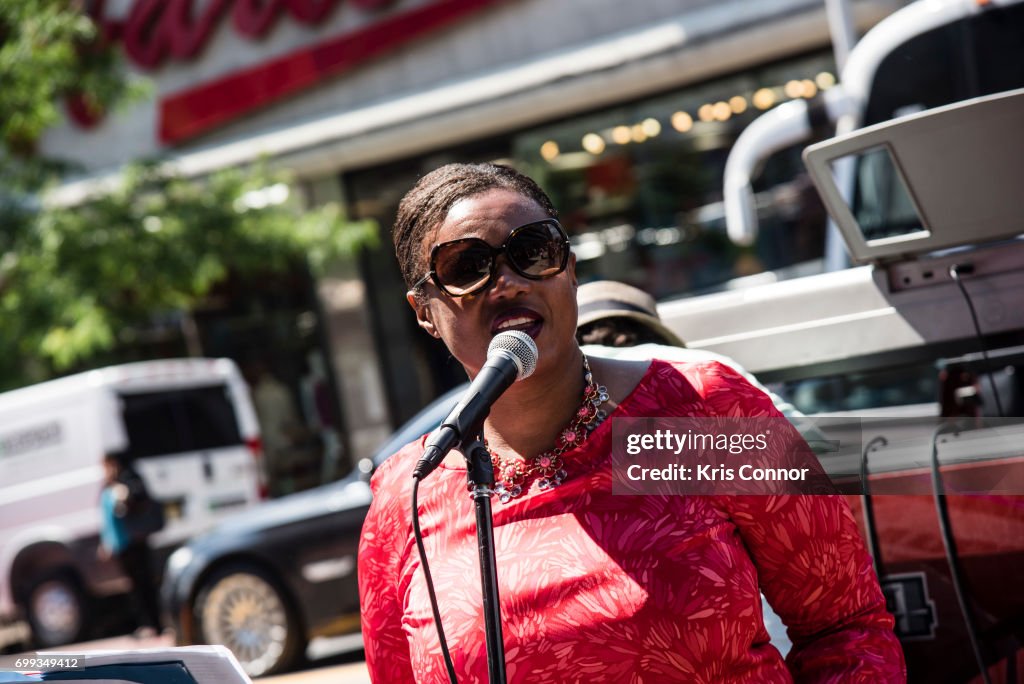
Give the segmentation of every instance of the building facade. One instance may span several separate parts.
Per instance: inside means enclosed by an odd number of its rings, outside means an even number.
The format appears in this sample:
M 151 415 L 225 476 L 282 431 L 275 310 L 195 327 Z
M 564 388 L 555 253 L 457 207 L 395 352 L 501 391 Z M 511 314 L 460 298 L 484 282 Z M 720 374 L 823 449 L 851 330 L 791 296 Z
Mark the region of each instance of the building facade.
M 812 98 L 835 83 L 835 70 L 823 0 L 373 0 L 167 0 L 95 1 L 90 6 L 111 39 L 121 42 L 130 67 L 153 81 L 153 98 L 96 122 L 69 121 L 46 136 L 42 149 L 80 163 L 86 173 L 58 191 L 69 202 L 113 180 L 122 164 L 141 157 L 165 157 L 184 173 L 197 176 L 264 158 L 293 172 L 304 202 L 342 201 L 352 218 L 373 218 L 381 228 L 381 247 L 334 265 L 328 275 L 307 286 L 301 277 L 281 291 L 296 295 L 258 310 L 273 313 L 273 326 L 238 304 L 246 295 L 227 289 L 234 308 L 209 313 L 205 344 L 204 353 L 232 355 L 242 343 L 217 345 L 215 340 L 251 335 L 281 347 L 279 373 L 301 401 L 304 358 L 322 356 L 347 444 L 346 461 L 365 456 L 396 426 L 442 390 L 465 379 L 461 369 L 439 343 L 418 331 L 390 248 L 389 230 L 399 199 L 419 176 L 445 162 L 503 160 L 532 175 L 550 192 L 573 242 L 581 280 L 613 278 L 639 285 L 661 299 L 722 288 L 743 278 L 784 277 L 822 270 L 825 216 L 808 182 L 796 149 L 778 154 L 766 164 L 756 187 L 761 230 L 754 246 L 737 247 L 726 237 L 721 199 L 724 161 L 739 132 L 761 112 L 793 98 Z M 903 4 L 903 0 L 860 0 L 851 4 L 861 32 Z

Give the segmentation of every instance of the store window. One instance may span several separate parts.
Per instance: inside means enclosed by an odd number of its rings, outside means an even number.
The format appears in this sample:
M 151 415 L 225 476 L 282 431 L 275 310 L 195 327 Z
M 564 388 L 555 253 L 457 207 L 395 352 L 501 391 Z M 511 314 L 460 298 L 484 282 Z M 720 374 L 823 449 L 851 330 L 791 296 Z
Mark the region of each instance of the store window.
M 348 448 L 325 438 L 326 426 L 344 438 L 345 433 L 336 381 L 328 361 L 328 349 L 313 277 L 305 263 L 298 260 L 282 270 L 243 276 L 234 272 L 214 287 L 201 306 L 192 311 L 201 355 L 234 358 L 249 386 L 261 431 L 268 488 L 272 497 L 308 489 L 343 475 L 347 465 L 337 451 Z
M 756 244 L 741 249 L 726 237 L 722 192 L 724 167 L 730 149 L 741 131 L 761 113 L 788 100 L 813 97 L 836 82 L 831 54 L 820 53 L 757 68 L 665 94 L 531 128 L 343 175 L 350 216 L 375 219 L 382 230 L 381 249 L 365 254 L 362 268 L 377 339 L 392 421 L 396 426 L 441 392 L 465 380 L 465 374 L 441 343 L 419 332 L 404 301 L 405 289 L 390 247 L 390 231 L 401 196 L 424 174 L 448 162 L 500 161 L 513 164 L 536 179 L 551 196 L 572 239 L 580 281 L 608 278 L 625 281 L 651 292 L 658 299 L 719 289 L 740 278 L 773 270 L 777 278 L 821 272 L 826 216 L 800 159 L 801 145 L 781 152 L 769 159 L 754 183 L 761 229 Z
M 831 58 L 824 53 L 719 79 L 677 92 L 527 131 L 513 137 L 512 156 L 550 192 L 573 239 L 581 281 L 606 278 L 631 282 L 659 298 L 718 289 L 734 279 L 767 271 L 798 271 L 800 275 L 821 270 L 826 216 L 800 160 L 801 145 L 777 154 L 767 163 L 755 184 L 761 229 L 756 244 L 744 249 L 731 243 L 726 234 L 722 193 L 724 169 L 728 153 L 741 131 L 762 112 L 790 99 L 813 97 L 836 83 Z

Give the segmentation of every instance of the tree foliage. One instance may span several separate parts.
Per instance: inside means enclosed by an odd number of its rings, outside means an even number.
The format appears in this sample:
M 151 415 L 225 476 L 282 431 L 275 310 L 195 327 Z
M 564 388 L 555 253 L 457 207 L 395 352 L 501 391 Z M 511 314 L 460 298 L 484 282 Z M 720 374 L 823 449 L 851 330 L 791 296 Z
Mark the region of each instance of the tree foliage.
M 125 342 L 125 332 L 146 324 L 153 316 L 192 308 L 228 273 L 265 273 L 283 269 L 303 258 L 316 270 L 330 259 L 374 242 L 377 230 L 370 223 L 347 223 L 336 205 L 302 212 L 284 180 L 261 168 L 226 171 L 198 181 L 180 178 L 156 163 L 130 165 L 115 190 L 73 207 L 41 202 L 46 184 L 56 182 L 67 164 L 33 155 L 34 143 L 47 128 L 60 120 L 59 98 L 75 91 L 87 92 L 91 108 L 106 110 L 138 92 L 128 85 L 112 52 L 97 44 L 94 24 L 65 0 L 0 1 L 0 208 L 0 389 L 22 385 L 88 362 L 89 358 Z
M 24 362 L 33 363 L 35 377 L 49 369 L 61 371 L 125 340 L 118 336 L 144 323 L 154 314 L 193 307 L 230 270 L 244 274 L 284 270 L 298 259 L 306 259 L 315 272 L 331 259 L 374 242 L 377 230 L 371 222 L 344 222 L 336 204 L 301 213 L 292 201 L 280 201 L 289 186 L 263 171 L 225 171 L 201 182 L 182 179 L 161 171 L 156 165 L 137 165 L 126 168 L 120 188 L 77 207 L 50 207 L 33 213 L 17 248 L 0 259 L 0 319 L 8 322 L 0 333 L 0 382 L 25 379 Z
M 60 160 L 39 158 L 33 154 L 36 143 L 44 131 L 61 120 L 63 104 L 69 96 L 79 98 L 84 108 L 97 114 L 143 96 L 148 91 L 144 83 L 127 77 L 120 67 L 116 52 L 104 43 L 93 21 L 68 0 L 18 0 L 0 3 L 0 182 L 4 189 L 35 191 L 50 179 L 50 173 L 67 168 Z

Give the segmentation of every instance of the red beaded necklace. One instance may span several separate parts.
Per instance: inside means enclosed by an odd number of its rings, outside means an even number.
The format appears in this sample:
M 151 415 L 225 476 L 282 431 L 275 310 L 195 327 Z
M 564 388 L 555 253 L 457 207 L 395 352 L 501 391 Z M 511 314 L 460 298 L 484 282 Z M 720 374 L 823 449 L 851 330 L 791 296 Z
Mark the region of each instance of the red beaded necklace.
M 559 486 L 568 476 L 561 455 L 567 450 L 582 444 L 593 430 L 608 416 L 600 406 L 610 399 L 606 388 L 595 383 L 587 358 L 583 355 L 583 368 L 585 384 L 582 401 L 569 424 L 561 432 L 555 446 L 528 460 L 502 458 L 492 451 L 491 456 L 496 482 L 494 490 L 503 504 L 527 491 L 532 480 L 537 477 L 537 486 L 542 490 Z

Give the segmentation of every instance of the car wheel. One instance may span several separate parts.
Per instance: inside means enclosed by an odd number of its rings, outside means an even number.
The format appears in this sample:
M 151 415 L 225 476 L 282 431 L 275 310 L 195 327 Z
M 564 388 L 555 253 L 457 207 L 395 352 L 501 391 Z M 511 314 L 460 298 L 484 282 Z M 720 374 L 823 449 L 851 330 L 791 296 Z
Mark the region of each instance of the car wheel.
M 85 627 L 86 597 L 75 575 L 69 569 L 46 574 L 34 581 L 26 593 L 25 608 L 26 617 L 31 629 L 34 643 L 40 647 L 51 647 L 72 643 L 81 639 Z
M 224 645 L 231 650 L 247 673 L 253 677 L 282 671 L 295 664 L 303 649 L 305 640 L 294 610 L 280 586 L 268 573 L 254 566 L 231 566 L 218 571 L 203 584 L 194 605 L 194 614 L 199 642 Z

